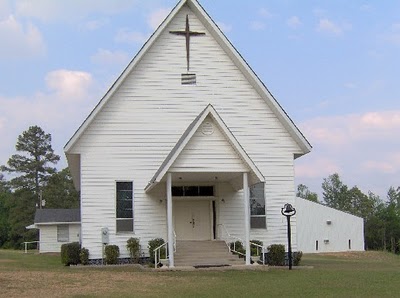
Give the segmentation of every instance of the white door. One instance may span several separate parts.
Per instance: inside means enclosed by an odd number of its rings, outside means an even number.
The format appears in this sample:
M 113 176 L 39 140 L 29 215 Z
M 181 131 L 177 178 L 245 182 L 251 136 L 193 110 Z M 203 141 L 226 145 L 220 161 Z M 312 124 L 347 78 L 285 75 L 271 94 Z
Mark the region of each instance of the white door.
M 210 205 L 209 201 L 197 201 L 173 201 L 174 213 L 174 226 L 176 235 L 178 240 L 211 240 L 211 228 Z

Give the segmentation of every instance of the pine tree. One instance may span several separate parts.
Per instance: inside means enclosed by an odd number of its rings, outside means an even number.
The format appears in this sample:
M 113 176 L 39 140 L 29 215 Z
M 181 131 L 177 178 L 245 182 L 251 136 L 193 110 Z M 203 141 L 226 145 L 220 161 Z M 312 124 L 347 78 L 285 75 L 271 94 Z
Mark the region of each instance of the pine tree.
M 56 172 L 55 168 L 50 165 L 55 164 L 60 160 L 60 156 L 54 154 L 51 144 L 51 135 L 45 133 L 39 126 L 32 126 L 17 137 L 16 151 L 20 153 L 11 156 L 7 163 L 7 166 L 2 166 L 1 170 L 18 176 L 14 177 L 10 182 L 11 187 L 15 190 L 30 190 L 35 196 L 36 200 L 40 205 L 40 190 L 45 184 L 50 175 Z

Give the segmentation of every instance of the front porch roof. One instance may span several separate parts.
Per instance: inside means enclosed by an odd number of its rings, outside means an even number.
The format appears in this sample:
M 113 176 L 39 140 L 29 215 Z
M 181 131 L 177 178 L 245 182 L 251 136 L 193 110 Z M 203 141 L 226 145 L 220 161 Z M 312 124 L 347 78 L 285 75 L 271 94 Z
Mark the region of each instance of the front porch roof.
M 145 188 L 147 193 L 159 183 L 165 180 L 166 174 L 177 159 L 200 126 L 207 117 L 211 117 L 214 122 L 240 158 L 244 165 L 248 170 L 251 184 L 264 181 L 264 177 L 257 167 L 231 132 L 213 106 L 209 104 L 194 120 L 188 127 L 177 142 Z M 197 172 L 189 171 L 182 171 L 173 173 L 173 181 L 189 181 L 204 182 L 217 181 L 222 182 L 229 181 L 233 185 L 235 189 L 242 189 L 242 184 L 241 173 L 221 170 L 221 171 L 206 172 L 202 171 Z

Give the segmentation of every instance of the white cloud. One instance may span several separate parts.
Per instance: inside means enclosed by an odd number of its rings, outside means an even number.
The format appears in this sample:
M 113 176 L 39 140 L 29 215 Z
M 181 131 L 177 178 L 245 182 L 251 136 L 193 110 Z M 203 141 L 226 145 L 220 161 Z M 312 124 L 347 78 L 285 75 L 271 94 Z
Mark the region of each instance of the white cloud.
M 58 154 L 62 155 L 62 148 L 68 139 L 83 121 L 100 97 L 100 89 L 93 80 L 91 74 L 86 72 L 61 69 L 50 72 L 45 77 L 47 89 L 38 91 L 30 95 L 8 98 L 0 96 L 0 140 L 0 164 L 4 164 L 12 153 L 16 151 L 14 147 L 18 135 L 32 125 L 39 125 L 47 132 L 52 134 L 53 138 L 53 146 Z
M 324 157 L 319 157 L 307 163 L 301 163 L 296 166 L 296 176 L 304 178 L 311 178 L 326 177 L 332 174 L 337 172 L 341 172 L 341 169 L 335 160 Z
M 293 16 L 291 17 L 287 20 L 287 24 L 290 28 L 295 29 L 299 28 L 302 24 L 302 23 L 298 17 L 297 16 Z
M 388 174 L 393 174 L 397 172 L 398 170 L 399 164 L 396 164 L 391 161 L 392 162 L 381 160 L 380 161 L 374 160 L 368 160 L 364 162 L 363 161 L 362 168 L 368 171 L 375 171 Z
M 324 18 L 319 20 L 319 23 L 317 27 L 317 31 L 321 32 L 326 33 L 332 34 L 337 36 L 342 34 L 343 33 L 343 29 L 338 25 L 326 18 Z
M 399 130 L 400 132 L 400 111 L 385 111 L 383 112 L 370 112 L 362 114 L 354 114 L 326 117 L 319 117 L 306 121 L 301 125 L 306 135 L 310 138 L 311 142 L 319 145 L 344 148 L 343 146 L 351 147 L 357 142 L 369 142 L 373 140 L 377 141 L 387 139 L 388 137 L 396 135 Z
M 86 1 L 78 0 L 60 1 L 50 0 L 16 0 L 16 14 L 22 16 L 35 18 L 45 22 L 58 21 L 63 21 L 72 22 L 85 17 L 93 13 L 99 13 L 109 15 L 125 11 L 135 5 L 137 1 L 133 0 L 115 0 L 111 1 L 105 0 L 84 0 Z
M 11 13 L 11 8 L 8 0 L 0 0 L 0 19 L 1 19 L 10 15 Z
M 318 17 L 324 17 L 327 13 L 328 12 L 324 9 L 319 8 L 315 8 L 314 10 L 313 8 L 313 14 Z
M 91 58 L 92 63 L 98 64 L 99 65 L 114 66 L 118 66 L 122 65 L 127 64 L 130 58 L 128 54 L 126 52 L 120 51 L 112 51 L 104 49 L 98 49 L 97 51 Z
M 360 6 L 360 10 L 363 11 L 364 11 L 368 12 L 373 11 L 374 7 L 370 4 L 364 4 Z
M 320 117 L 303 122 L 299 126 L 301 130 L 310 141 L 313 146 L 312 152 L 296 161 L 296 178 L 298 183 L 303 183 L 316 190 L 320 189 L 323 178 L 337 171 L 348 186 L 359 185 L 365 192 L 370 190 L 382 196 L 391 185 L 399 186 L 400 176 L 400 141 L 398 137 L 400 129 L 400 109 L 392 111 L 376 111 L 359 114 Z
M 351 23 L 346 22 L 342 22 L 339 24 L 332 21 L 327 18 L 324 18 L 320 19 L 316 29 L 319 32 L 336 36 L 340 36 L 341 35 L 346 31 L 350 30 L 352 27 Z
M 266 24 L 264 22 L 256 21 L 252 21 L 250 25 L 250 29 L 256 31 L 264 30 L 266 28 Z
M 265 8 L 261 8 L 258 12 L 258 14 L 264 18 L 269 18 L 273 17 L 273 14 L 269 12 L 270 11 Z
M 400 45 L 400 23 L 393 23 L 388 33 L 383 36 L 384 40 L 388 41 L 388 42 L 396 45 Z
M 228 24 L 221 22 L 217 22 L 218 27 L 225 33 L 230 32 L 231 32 L 232 28 L 232 25 L 228 25 Z
M 167 16 L 170 13 L 171 9 L 169 8 L 161 8 L 156 11 L 150 14 L 147 20 L 148 25 L 154 30 L 158 28 L 158 27 Z
M 128 29 L 124 28 L 118 31 L 115 37 L 115 42 L 134 44 L 138 44 L 136 43 L 142 44 L 147 40 L 148 36 L 148 35 L 135 31 L 129 31 Z
M 348 82 L 344 84 L 344 87 L 348 89 L 356 89 L 357 87 L 358 86 L 354 83 L 352 82 Z
M 26 24 L 19 23 L 13 15 L 11 15 L 0 21 L 0 38 L 1 42 L 0 51 L 0 59 L 23 58 L 41 56 L 45 53 L 46 47 L 39 29 L 30 23 Z
M 104 26 L 109 23 L 109 20 L 105 19 L 97 19 L 99 20 L 94 20 L 88 21 L 85 23 L 83 27 L 87 30 L 92 31 L 96 30 Z
M 90 73 L 79 71 L 74 71 L 62 69 L 50 72 L 46 75 L 45 80 L 46 84 L 53 95 L 60 100 L 64 101 L 73 102 L 85 100 L 90 96 L 90 91 L 93 86 L 93 81 L 92 76 Z

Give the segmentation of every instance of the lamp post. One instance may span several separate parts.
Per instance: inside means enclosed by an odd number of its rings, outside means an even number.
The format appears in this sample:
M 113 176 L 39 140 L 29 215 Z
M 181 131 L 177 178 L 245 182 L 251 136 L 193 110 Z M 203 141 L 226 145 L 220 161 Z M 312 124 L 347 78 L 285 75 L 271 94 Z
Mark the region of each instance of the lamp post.
M 292 268 L 292 259 L 291 240 L 291 230 L 290 217 L 296 214 L 296 211 L 291 204 L 287 203 L 286 203 L 282 209 L 281 207 L 281 214 L 287 218 L 287 226 L 288 246 L 288 254 L 289 266 L 289 270 L 293 269 Z

